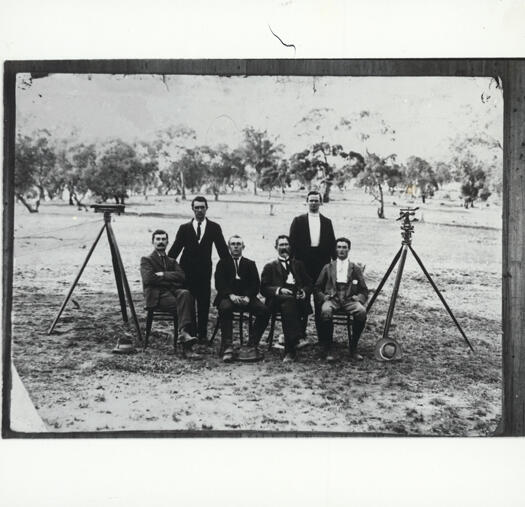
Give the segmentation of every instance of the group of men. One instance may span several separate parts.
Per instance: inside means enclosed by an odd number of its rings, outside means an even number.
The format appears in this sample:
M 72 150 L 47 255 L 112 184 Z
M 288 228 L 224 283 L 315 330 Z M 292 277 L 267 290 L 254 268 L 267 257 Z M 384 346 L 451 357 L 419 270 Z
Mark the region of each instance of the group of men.
M 152 233 L 153 253 L 141 259 L 141 271 L 146 307 L 176 313 L 178 317 L 179 337 L 188 357 L 200 357 L 198 343 L 201 351 L 208 344 L 207 333 L 211 297 L 212 249 L 214 244 L 220 258 L 215 270 L 215 286 L 217 293 L 214 303 L 218 311 L 224 361 L 256 361 L 262 358 L 257 347 L 273 313 L 280 313 L 284 337 L 284 363 L 296 360 L 298 346 L 306 337 L 306 327 L 308 316 L 312 311 L 310 300 L 313 294 L 315 323 L 322 355 L 328 362 L 333 362 L 333 313 L 337 311 L 352 315 L 352 336 L 349 344 L 351 359 L 363 360 L 356 348 L 366 321 L 365 303 L 368 297 L 368 290 L 360 267 L 349 260 L 351 241 L 344 237 L 336 238 L 331 220 L 319 213 L 323 198 L 318 191 L 310 191 L 307 196 L 308 213 L 294 218 L 288 235 L 279 235 L 275 241 L 277 258 L 264 266 L 260 278 L 255 262 L 243 256 L 245 245 L 240 235 L 233 235 L 226 244 L 220 225 L 206 218 L 208 206 L 206 198 L 199 195 L 192 200 L 194 219 L 180 226 L 172 246 L 167 252 L 168 234 L 163 230 L 157 230 Z M 240 310 L 256 316 L 247 343 L 236 355 L 232 345 L 233 331 L 233 313 Z M 265 299 L 264 303 L 258 298 L 259 292 Z M 176 260 L 180 256 L 180 265 Z

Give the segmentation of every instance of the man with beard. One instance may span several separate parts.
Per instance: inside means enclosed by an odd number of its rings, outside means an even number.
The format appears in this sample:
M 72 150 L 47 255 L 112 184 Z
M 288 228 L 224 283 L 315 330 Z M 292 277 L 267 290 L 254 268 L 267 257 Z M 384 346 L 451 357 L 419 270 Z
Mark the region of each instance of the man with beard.
M 245 361 L 258 361 L 260 357 L 257 347 L 269 320 L 269 310 L 257 297 L 260 287 L 260 280 L 255 262 L 243 256 L 244 242 L 240 236 L 234 235 L 229 239 L 228 244 L 231 255 L 218 262 L 215 273 L 215 283 L 217 294 L 214 303 L 218 309 L 221 331 L 223 355 L 224 363 L 233 361 L 232 337 L 233 333 L 233 312 L 241 310 L 255 315 L 255 322 L 250 331 L 249 341 L 246 346 L 241 349 L 238 360 Z
M 309 192 L 306 199 L 308 209 L 308 213 L 300 215 L 294 218 L 290 227 L 290 243 L 292 256 L 303 262 L 307 273 L 314 283 L 325 265 L 335 258 L 335 235 L 331 220 L 318 212 L 323 201 L 320 192 L 314 190 Z M 321 347 L 325 347 L 325 338 L 322 332 L 320 307 L 314 303 L 316 329 Z
M 275 246 L 278 255 L 277 259 L 265 265 L 261 277 L 261 293 L 266 299 L 266 303 L 272 312 L 280 312 L 285 342 L 284 357 L 283 362 L 293 362 L 296 358 L 298 341 L 304 332 L 303 322 L 306 318 L 310 307 L 309 300 L 312 290 L 312 282 L 302 262 L 296 259 L 290 258 L 290 249 L 289 236 L 281 235 L 276 238 Z
M 193 299 L 189 291 L 183 288 L 185 279 L 185 275 L 177 261 L 165 255 L 168 242 L 168 234 L 163 230 L 153 231 L 152 240 L 155 249 L 150 255 L 141 258 L 140 268 L 146 306 L 149 310 L 153 308 L 178 315 L 179 339 L 186 351 L 186 357 L 192 357 L 197 356 L 190 351 L 192 344 L 197 340 L 190 333 L 193 317 Z
M 216 223 L 206 218 L 208 206 L 206 198 L 202 196 L 196 196 L 192 202 L 192 209 L 194 213 L 194 219 L 187 223 L 180 225 L 175 240 L 168 254 L 171 258 L 176 259 L 182 251 L 180 264 L 186 276 L 186 285 L 196 302 L 197 306 L 197 334 L 201 345 L 207 345 L 207 332 L 211 291 L 210 287 L 212 270 L 212 246 L 214 245 L 221 259 L 229 255 L 228 249 L 222 233 L 221 227 Z

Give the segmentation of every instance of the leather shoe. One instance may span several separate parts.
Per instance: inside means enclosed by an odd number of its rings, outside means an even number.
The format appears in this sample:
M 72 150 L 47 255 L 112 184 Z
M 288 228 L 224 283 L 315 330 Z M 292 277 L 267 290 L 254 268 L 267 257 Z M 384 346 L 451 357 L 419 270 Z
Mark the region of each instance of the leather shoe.
M 193 343 L 197 341 L 197 337 L 192 336 L 186 331 L 182 331 L 179 336 L 179 341 L 185 345 Z
M 364 357 L 360 354 L 356 352 L 352 352 L 350 355 L 350 359 L 356 361 L 363 361 Z
M 242 348 L 239 353 L 239 360 L 245 362 L 255 362 L 260 360 L 261 356 L 259 352 L 255 346 L 248 346 Z
M 184 358 L 188 359 L 192 359 L 196 360 L 199 359 L 203 359 L 203 356 L 194 351 L 190 349 L 190 350 L 184 352 Z
M 233 353 L 233 349 L 231 348 L 227 348 L 224 353 L 223 356 L 223 360 L 225 363 L 229 363 L 233 362 L 234 358 Z

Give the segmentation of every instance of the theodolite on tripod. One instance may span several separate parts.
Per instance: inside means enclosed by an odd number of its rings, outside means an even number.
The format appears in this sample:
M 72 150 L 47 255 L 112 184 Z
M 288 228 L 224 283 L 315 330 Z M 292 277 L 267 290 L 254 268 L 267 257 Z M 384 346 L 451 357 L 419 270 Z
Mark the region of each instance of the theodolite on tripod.
M 463 337 L 472 352 L 475 351 L 452 312 L 450 308 L 417 254 L 411 244 L 414 231 L 413 221 L 415 213 L 419 208 L 401 208 L 398 220 L 402 220 L 401 226 L 402 244 L 400 249 L 395 256 L 388 269 L 367 306 L 367 312 L 369 312 L 387 280 L 399 260 L 399 265 L 395 280 L 382 338 L 376 343 L 376 357 L 381 360 L 389 361 L 401 358 L 401 347 L 397 341 L 388 337 L 395 306 L 408 250 L 410 250 L 420 267 Z
M 119 214 L 124 213 L 125 206 L 122 204 L 96 204 L 91 206 L 95 212 L 104 213 L 104 223 L 89 251 L 69 291 L 64 300 L 58 313 L 50 327 L 48 334 L 52 333 L 76 286 L 96 246 L 104 231 L 106 231 L 111 253 L 113 268 L 119 299 L 123 322 L 128 324 L 128 317 L 126 309 L 126 299 L 132 316 L 139 342 L 143 342 L 138 320 L 134 306 L 129 285 L 120 253 L 111 224 L 111 214 L 115 213 Z M 116 353 L 131 353 L 136 351 L 131 340 L 126 337 L 119 337 L 116 346 L 112 351 Z

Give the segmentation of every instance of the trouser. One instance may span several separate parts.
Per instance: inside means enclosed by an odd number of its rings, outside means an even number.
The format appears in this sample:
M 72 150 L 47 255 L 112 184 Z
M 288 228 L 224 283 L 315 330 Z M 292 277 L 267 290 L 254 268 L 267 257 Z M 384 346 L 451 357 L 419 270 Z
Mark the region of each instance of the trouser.
M 321 307 L 322 331 L 323 339 L 321 343 L 324 350 L 327 351 L 331 349 L 333 341 L 333 321 L 332 319 L 334 311 L 343 310 L 346 314 L 350 314 L 353 318 L 352 323 L 352 336 L 349 342 L 350 353 L 355 353 L 357 350 L 357 346 L 361 335 L 366 323 L 366 309 L 360 302 L 345 298 L 344 293 L 339 292 L 337 296 L 322 303 Z
M 282 324 L 283 331 L 285 342 L 285 352 L 295 356 L 297 344 L 304 331 L 302 320 L 303 312 L 300 305 L 294 297 L 279 297 L 278 301 Z
M 269 309 L 256 297 L 250 299 L 250 302 L 245 306 L 234 304 L 229 298 L 225 298 L 220 301 L 218 305 L 222 342 L 222 348 L 225 349 L 232 346 L 233 328 L 233 311 L 243 311 L 252 313 L 255 317 L 254 325 L 250 327 L 250 332 L 248 346 L 257 346 L 267 326 L 270 315 Z
M 330 257 L 326 257 L 326 254 L 320 252 L 319 247 L 308 247 L 305 252 L 302 252 L 302 258 L 298 259 L 304 263 L 307 273 L 310 277 L 314 286 L 324 266 L 330 262 Z M 315 303 L 315 298 L 314 301 L 314 317 L 316 330 L 320 346 L 324 346 L 323 333 L 323 325 L 321 315 L 321 307 Z M 303 336 L 306 334 L 307 316 L 304 320 Z
M 162 290 L 160 293 L 159 302 L 157 306 L 157 309 L 171 313 L 176 313 L 178 322 L 178 327 L 179 331 L 185 331 L 192 325 L 193 319 L 193 299 L 189 291 L 185 289 L 178 289 L 174 291 L 170 291 Z
M 210 285 L 211 276 L 207 277 L 187 279 L 187 283 L 188 289 L 195 300 L 197 312 L 196 321 L 196 332 L 200 341 L 206 341 L 207 337 L 207 333 L 211 293 Z

